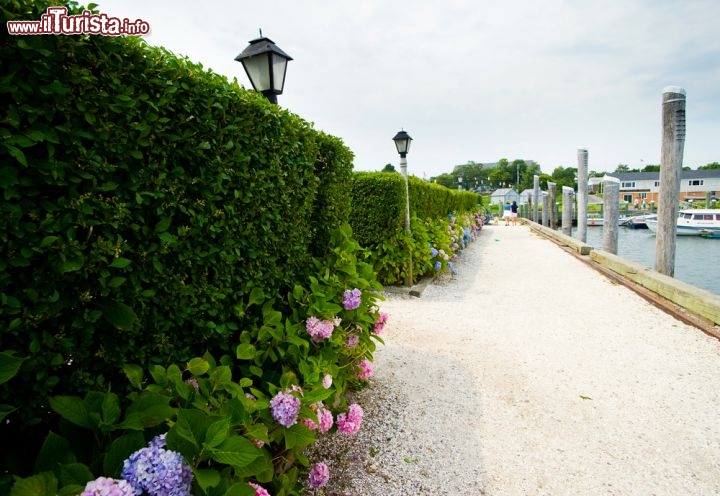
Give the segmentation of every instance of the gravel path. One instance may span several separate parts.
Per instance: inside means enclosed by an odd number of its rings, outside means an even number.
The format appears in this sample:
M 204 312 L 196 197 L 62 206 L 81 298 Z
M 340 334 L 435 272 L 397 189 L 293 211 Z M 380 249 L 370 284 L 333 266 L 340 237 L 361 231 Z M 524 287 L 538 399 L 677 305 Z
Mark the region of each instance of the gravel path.
M 623 286 L 616 285 L 548 240 L 538 238 L 525 226 L 490 225 L 457 262 L 459 276 L 438 278 L 419 298 L 388 292 L 381 308 L 391 316 L 375 359 L 375 374 L 369 387 L 356 395 L 365 412 L 363 427 L 356 437 L 334 436 L 323 438 L 311 460 L 326 460 L 332 473 L 325 495 L 344 495 L 703 495 L 720 494 L 720 342 L 660 311 Z

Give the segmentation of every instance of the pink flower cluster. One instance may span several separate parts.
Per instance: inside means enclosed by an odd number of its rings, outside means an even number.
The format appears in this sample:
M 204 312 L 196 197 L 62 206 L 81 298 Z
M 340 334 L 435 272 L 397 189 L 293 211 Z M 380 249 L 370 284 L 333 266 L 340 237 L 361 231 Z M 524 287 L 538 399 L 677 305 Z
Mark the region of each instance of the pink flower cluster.
M 306 329 L 308 333 L 312 338 L 314 342 L 319 342 L 324 339 L 329 339 L 332 335 L 335 326 L 339 326 L 342 320 L 337 317 L 331 321 L 329 320 L 320 320 L 312 315 L 306 322 Z
M 387 322 L 388 318 L 388 314 L 384 312 L 380 312 L 380 313 L 375 322 L 373 329 L 374 334 L 379 335 L 381 334 Z
M 324 389 L 328 389 L 331 387 L 333 379 L 331 374 L 327 374 L 323 377 L 322 381 L 322 385 Z
M 363 380 L 367 379 L 373 375 L 373 367 L 371 362 L 367 359 L 363 359 L 362 361 L 358 363 L 358 370 L 356 374 L 358 378 Z
M 347 414 L 345 413 L 338 414 L 337 419 L 338 431 L 344 434 L 349 435 L 357 433 L 360 429 L 364 413 L 361 407 L 357 404 L 352 404 L 349 408 Z
M 318 402 L 311 405 L 311 409 L 317 414 L 318 423 L 310 419 L 304 419 L 301 421 L 312 430 L 318 429 L 322 433 L 328 432 L 332 427 L 334 422 L 332 414 L 330 410 L 328 410 L 322 402 Z
M 255 483 L 251 482 L 248 481 L 247 483 L 249 486 L 255 490 L 255 496 L 270 496 L 270 493 L 265 489 L 261 486 Z

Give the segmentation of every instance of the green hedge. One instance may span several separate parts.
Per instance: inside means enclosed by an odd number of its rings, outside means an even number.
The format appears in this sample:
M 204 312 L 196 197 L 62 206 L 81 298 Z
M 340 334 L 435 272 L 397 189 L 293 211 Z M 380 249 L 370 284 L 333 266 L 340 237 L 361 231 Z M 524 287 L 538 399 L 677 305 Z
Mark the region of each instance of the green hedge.
M 356 239 L 364 246 L 370 247 L 383 240 L 391 239 L 400 228 L 404 228 L 406 214 L 405 185 L 403 176 L 397 173 L 377 172 L 357 172 L 352 175 L 352 210 L 351 223 Z M 443 218 L 452 212 L 471 211 L 483 202 L 481 196 L 472 192 L 451 190 L 443 186 L 427 182 L 412 176 L 408 179 L 409 200 L 411 215 L 423 219 L 432 219 Z
M 352 153 L 336 138 L 317 132 L 308 122 L 268 102 L 264 98 L 163 49 L 148 47 L 141 39 L 94 36 L 3 36 L 0 46 L 0 90 L 4 103 L 0 108 L 0 316 L 1 347 L 25 358 L 20 373 L 11 383 L 0 385 L 0 404 L 24 406 L 8 419 L 28 425 L 44 421 L 45 398 L 51 394 L 77 393 L 125 381 L 120 368 L 125 363 L 168 365 L 208 351 L 218 356 L 234 349 L 233 341 L 243 328 L 257 325 L 263 317 L 256 308 L 246 309 L 251 291 L 260 288 L 268 298 L 282 297 L 309 274 L 312 255 L 321 256 L 327 249 L 330 233 L 348 219 Z M 14 1 L 0 16 L 3 25 L 9 19 L 37 20 L 48 5 Z

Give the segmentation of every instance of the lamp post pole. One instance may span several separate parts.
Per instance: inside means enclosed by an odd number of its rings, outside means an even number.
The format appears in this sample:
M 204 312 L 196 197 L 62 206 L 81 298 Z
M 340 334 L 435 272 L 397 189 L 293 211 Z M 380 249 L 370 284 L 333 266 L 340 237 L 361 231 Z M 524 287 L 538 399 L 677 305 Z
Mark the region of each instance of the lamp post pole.
M 412 138 L 403 130 L 397 133 L 393 139 L 396 145 L 397 150 L 400 156 L 400 166 L 401 172 L 404 178 L 405 186 L 405 201 L 406 205 L 405 214 L 405 228 L 408 240 L 411 234 L 409 195 L 409 188 L 406 156 L 408 152 Z M 412 264 L 413 266 L 412 253 L 408 246 L 408 252 L 409 258 L 406 270 L 406 278 L 405 283 L 410 288 L 413 284 Z

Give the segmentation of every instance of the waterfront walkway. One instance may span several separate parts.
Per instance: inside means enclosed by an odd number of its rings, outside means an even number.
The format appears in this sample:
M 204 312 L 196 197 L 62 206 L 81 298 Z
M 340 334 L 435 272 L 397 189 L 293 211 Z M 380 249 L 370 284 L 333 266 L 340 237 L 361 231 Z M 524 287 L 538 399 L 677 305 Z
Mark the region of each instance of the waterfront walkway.
M 338 459 L 331 463 L 338 490 L 327 494 L 436 494 L 509 496 L 514 495 L 720 495 L 720 341 L 658 309 L 621 284 L 612 281 L 550 241 L 533 234 L 527 226 L 506 226 L 502 224 L 486 226 L 458 262 L 459 276 L 440 278 L 424 290 L 420 299 L 390 290 L 381 307 L 391 315 L 384 341 L 375 354 L 375 374 L 370 387 L 358 397 L 366 412 L 366 420 L 353 445 L 336 452 Z

